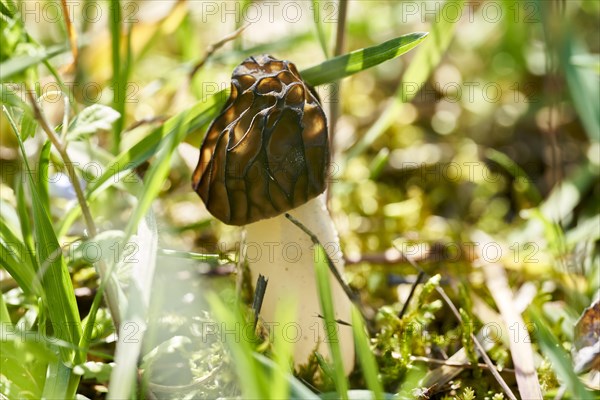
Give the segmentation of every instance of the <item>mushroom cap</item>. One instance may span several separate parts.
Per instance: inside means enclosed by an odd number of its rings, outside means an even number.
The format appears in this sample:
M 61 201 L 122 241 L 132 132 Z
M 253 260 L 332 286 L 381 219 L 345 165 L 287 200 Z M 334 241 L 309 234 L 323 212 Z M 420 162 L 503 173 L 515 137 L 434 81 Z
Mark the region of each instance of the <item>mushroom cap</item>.
M 288 61 L 275 59 L 267 54 L 248 58 L 235 68 L 232 75 L 230 96 L 220 113 L 210 125 L 200 149 L 200 158 L 193 175 L 193 188 L 200 196 L 211 214 L 226 224 L 243 225 L 279 215 L 301 205 L 323 192 L 326 186 L 326 173 L 329 160 L 329 148 L 326 116 L 313 89 L 303 81 L 294 64 Z

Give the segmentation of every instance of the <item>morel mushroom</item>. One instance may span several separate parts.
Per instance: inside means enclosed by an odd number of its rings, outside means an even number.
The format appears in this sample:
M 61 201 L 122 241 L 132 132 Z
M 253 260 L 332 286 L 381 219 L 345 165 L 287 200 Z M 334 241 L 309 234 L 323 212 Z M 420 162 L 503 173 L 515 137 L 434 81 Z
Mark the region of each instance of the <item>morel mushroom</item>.
M 295 343 L 295 361 L 297 365 L 304 364 L 315 349 L 327 356 L 329 352 L 315 280 L 313 246 L 309 237 L 285 218 L 284 213 L 288 212 L 310 229 L 326 247 L 338 271 L 343 274 L 344 265 L 339 246 L 339 239 L 321 193 L 325 191 L 329 152 L 326 116 L 313 89 L 303 81 L 293 63 L 264 55 L 246 59 L 233 71 L 230 96 L 219 116 L 211 123 L 200 150 L 200 159 L 193 175 L 193 186 L 212 215 L 228 225 L 245 225 L 246 239 L 242 252 L 248 262 L 253 280 L 261 273 L 269 280 L 260 317 L 276 329 L 275 310 L 284 298 L 294 298 L 299 306 L 295 330 L 287 328 L 276 340 L 288 340 Z M 339 324 L 337 328 L 346 371 L 350 372 L 354 363 L 354 344 L 350 326 Z M 339 284 L 332 279 L 336 320 L 349 321 L 351 303 Z

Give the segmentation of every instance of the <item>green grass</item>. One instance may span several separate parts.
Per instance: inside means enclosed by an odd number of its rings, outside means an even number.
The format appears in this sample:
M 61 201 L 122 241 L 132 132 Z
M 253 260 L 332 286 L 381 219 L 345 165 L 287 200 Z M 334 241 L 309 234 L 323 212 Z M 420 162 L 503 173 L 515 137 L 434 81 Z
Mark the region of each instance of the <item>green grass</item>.
M 320 245 L 315 247 L 315 269 L 317 280 L 317 285 L 321 308 L 324 314 L 325 328 L 327 336 L 326 340 L 332 356 L 332 363 L 331 367 L 335 384 L 337 395 L 342 399 L 347 400 L 348 383 L 345 372 L 343 368 L 343 360 L 337 332 L 337 323 L 335 317 L 331 288 L 331 282 L 329 278 L 330 273 L 325 250 Z
M 413 398 L 419 393 L 438 399 L 508 398 L 477 352 L 470 334 L 475 332 L 517 398 L 519 389 L 512 379 L 519 355 L 510 353 L 511 327 L 506 327 L 480 270 L 490 261 L 469 251 L 475 233 L 482 231 L 495 238 L 503 253 L 496 261 L 505 270 L 509 284 L 531 334 L 529 340 L 544 398 L 594 398 L 587 371 L 573 371 L 573 354 L 581 338 L 571 327 L 598 292 L 598 149 L 600 126 L 597 56 L 600 44 L 591 32 L 600 11 L 596 3 L 500 2 L 502 18 L 490 23 L 489 6 L 451 0 L 441 3 L 421 21 L 410 2 L 349 2 L 345 38 L 347 53 L 332 58 L 338 2 L 303 1 L 303 20 L 291 22 L 274 9 L 279 26 L 251 24 L 239 38 L 219 49 L 192 79 L 187 75 L 212 43 L 245 23 L 244 14 L 261 9 L 263 2 L 239 2 L 237 19 L 179 6 L 163 14 L 155 8 L 151 19 L 126 1 L 88 2 L 107 13 L 107 24 L 95 32 L 95 23 L 73 19 L 79 38 L 80 63 L 69 71 L 70 49 L 64 26 L 43 21 L 32 32 L 18 11 L 24 2 L 0 0 L 0 103 L 0 289 L 1 352 L 0 357 L 0 393 L 6 398 L 146 398 L 149 390 L 175 398 L 227 398 L 358 399 Z M 299 371 L 293 371 L 293 343 L 267 340 L 254 332 L 243 340 L 215 335 L 215 326 L 232 333 L 254 321 L 229 273 L 237 258 L 236 231 L 212 220 L 190 188 L 189 145 L 198 146 L 209 124 L 228 98 L 228 74 L 244 57 L 264 52 L 299 64 L 303 78 L 318 90 L 324 103 L 334 98 L 331 82 L 343 82 L 328 198 L 338 227 L 343 250 L 351 259 L 345 277 L 360 294 L 368 318 L 353 308 L 351 322 L 358 361 L 354 373 L 345 375 L 335 329 L 328 329 L 331 361 L 318 356 Z M 505 91 L 498 102 L 427 98 L 429 87 L 419 93 L 407 89 L 441 81 L 455 84 L 491 82 Z M 322 316 L 329 327 L 336 324 L 324 248 L 314 246 Z M 84 201 L 61 193 L 56 174 L 67 175 L 70 160 L 84 189 Z M 414 262 L 434 278 L 408 293 L 415 271 Z M 69 153 L 65 160 L 41 126 L 45 119 Z M 459 324 L 435 291 L 442 287 L 463 317 Z M 292 323 L 297 304 L 279 304 L 277 320 Z M 485 342 L 486 325 L 502 326 L 502 340 Z M 442 173 L 451 165 L 470 166 L 456 180 Z M 48 100 L 48 84 L 69 95 L 54 104 Z M 103 94 L 92 102 L 81 88 L 98 84 Z M 99 232 L 95 237 L 81 210 L 88 209 Z M 32 88 L 40 104 L 33 108 L 23 90 Z M 163 120 L 125 129 L 146 116 Z M 446 18 L 455 12 L 471 15 L 474 21 Z M 409 252 L 416 262 L 401 257 L 395 249 Z M 131 82 L 138 91 L 130 98 Z
M 33 234 L 29 231 L 25 231 L 37 245 L 30 250 L 35 251 L 35 260 L 33 266 L 35 277 L 32 281 L 41 280 L 40 284 L 43 289 L 40 294 L 41 305 L 40 314 L 47 315 L 53 336 L 75 346 L 78 345 L 81 334 L 81 324 L 76 303 L 71 279 L 57 238 L 48 214 L 49 208 L 47 193 L 42 190 L 45 196 L 41 196 L 32 174 L 20 134 L 12 117 L 4 107 L 5 114 L 10 121 L 18 141 L 22 156 L 25 161 L 28 189 L 31 196 L 31 201 Z M 42 395 L 51 398 L 69 398 L 74 397 L 80 377 L 72 374 L 72 368 L 68 366 L 80 362 L 76 357 L 76 352 L 69 348 L 59 347 L 58 352 L 59 356 L 58 361 L 47 364 L 47 374 Z M 21 197 L 22 206 L 26 207 L 24 197 Z M 41 156 L 48 157 L 48 151 L 44 151 Z M 45 333 L 45 326 L 41 326 L 42 333 Z M 20 222 L 30 224 L 24 220 L 24 215 Z M 39 163 L 43 167 L 46 163 Z

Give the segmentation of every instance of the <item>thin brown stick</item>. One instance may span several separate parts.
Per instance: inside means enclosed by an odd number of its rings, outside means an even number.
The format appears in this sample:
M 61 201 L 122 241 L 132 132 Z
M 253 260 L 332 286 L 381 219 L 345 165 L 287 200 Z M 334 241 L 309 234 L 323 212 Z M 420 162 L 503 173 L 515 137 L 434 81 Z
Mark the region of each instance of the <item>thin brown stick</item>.
M 72 61 L 71 67 L 75 70 L 77 65 L 78 59 L 77 33 L 74 27 L 69 13 L 67 4 L 67 0 L 61 0 L 62 11 L 64 16 L 65 24 L 73 58 L 73 63 Z
M 382 253 L 365 254 L 361 254 L 357 256 L 345 257 L 346 264 L 350 265 L 362 263 L 370 263 L 379 264 L 394 265 L 406 260 L 404 258 L 401 254 L 389 254 L 386 252 L 380 252 Z
M 334 57 L 342 54 L 345 44 L 345 32 L 346 24 L 347 10 L 348 0 L 339 0 L 339 5 L 338 18 L 336 30 L 336 41 L 334 51 Z
M 333 57 L 339 56 L 343 53 L 345 44 L 346 21 L 348 0 L 339 0 L 339 4 L 338 17 L 336 29 L 336 39 L 333 53 Z M 339 81 L 332 83 L 332 89 L 330 99 L 331 101 L 329 106 L 330 108 L 330 146 L 332 150 L 331 152 L 333 155 L 333 140 L 336 129 L 337 120 L 340 114 L 340 102 L 341 96 L 340 92 L 341 90 Z
M 357 308 L 367 323 L 369 320 L 367 312 L 360 298 L 359 294 L 352 290 L 342 277 L 328 254 L 325 254 L 329 269 L 341 287 L 348 298 Z M 321 246 L 324 250 L 324 248 L 317 236 L 313 233 L 303 224 L 288 213 L 285 213 L 285 217 L 289 220 L 306 234 L 309 236 L 314 245 Z
M 424 275 L 424 271 L 419 271 L 418 275 L 415 281 L 412 286 L 408 296 L 404 303 L 402 308 L 397 317 L 401 319 L 404 315 L 413 296 L 415 292 L 416 288 L 420 283 Z
M 335 266 L 332 260 L 326 255 L 328 266 L 333 275 L 344 291 L 347 296 L 355 305 L 358 300 L 358 296 L 346 283 Z M 319 239 L 303 224 L 295 218 L 286 212 L 285 217 L 309 236 L 314 245 L 318 245 L 323 247 Z
M 162 125 L 164 122 L 168 120 L 168 117 L 163 115 L 158 115 L 160 116 L 149 117 L 141 119 L 136 121 L 126 128 L 125 128 L 124 132 L 127 132 L 137 128 L 144 125 L 153 124 L 157 123 Z
M 410 360 L 413 361 L 424 362 L 429 364 L 433 364 L 456 368 L 467 369 L 471 369 L 476 366 L 480 368 L 489 370 L 489 366 L 484 363 L 479 363 L 475 365 L 471 363 L 456 363 L 445 360 L 435 359 L 427 357 L 421 356 L 410 356 Z M 516 370 L 508 368 L 503 368 L 502 371 L 498 370 L 498 372 L 514 373 Z
M 362 254 L 355 256 L 349 256 L 345 258 L 346 264 L 350 265 L 362 263 L 370 263 L 392 265 L 407 261 L 406 255 L 401 253 L 394 247 L 383 252 Z M 443 255 L 436 247 L 437 243 L 433 243 L 430 249 L 425 251 L 421 251 L 417 254 L 411 256 L 412 260 L 416 262 L 437 261 L 444 260 Z
M 92 217 L 80 183 L 77 177 L 74 166 L 66 150 L 66 146 L 64 146 L 55 132 L 50 126 L 47 120 L 39 107 L 32 91 L 28 89 L 27 94 L 31 103 L 35 119 L 36 119 L 63 160 L 72 185 L 75 191 L 78 202 L 81 208 L 88 231 L 90 237 L 95 237 L 97 234 L 97 229 L 94 221 Z
M 243 31 L 251 25 L 248 23 L 235 30 L 235 31 L 225 36 L 217 42 L 212 44 L 208 46 L 205 56 L 196 64 L 192 70 L 189 75 L 190 81 L 199 70 L 199 69 L 203 67 L 204 65 L 216 50 L 220 48 L 228 42 L 233 40 L 240 36 Z
M 501 376 L 482 345 L 473 333 L 471 331 L 470 336 L 476 348 L 486 365 L 488 365 L 490 371 L 509 399 L 514 400 L 518 400 L 508 385 Z M 437 286 L 436 290 L 450 309 L 460 324 L 464 324 L 462 318 L 458 310 L 449 297 L 448 297 L 443 288 Z M 422 272 L 428 277 L 430 276 L 410 258 L 406 257 L 409 263 L 418 271 Z

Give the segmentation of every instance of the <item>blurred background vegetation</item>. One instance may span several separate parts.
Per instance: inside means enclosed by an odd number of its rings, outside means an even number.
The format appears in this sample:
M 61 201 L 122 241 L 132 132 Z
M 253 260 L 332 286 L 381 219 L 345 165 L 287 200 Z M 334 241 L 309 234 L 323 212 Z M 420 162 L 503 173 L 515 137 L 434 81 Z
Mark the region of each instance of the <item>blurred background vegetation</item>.
M 593 348 L 598 342 L 598 330 L 575 330 L 576 319 L 599 297 L 600 174 L 600 1 L 371 1 L 348 1 L 343 52 L 372 46 L 401 35 L 425 30 L 431 34 L 412 52 L 318 89 L 324 108 L 336 110 L 329 202 L 348 264 L 347 279 L 372 311 L 373 347 L 385 391 L 410 397 L 437 398 L 501 398 L 501 389 L 465 342 L 464 329 L 432 289 L 420 284 L 402 316 L 398 317 L 419 274 L 414 262 L 429 276 L 441 275 L 439 282 L 476 332 L 497 317 L 499 302 L 513 299 L 491 289 L 495 278 L 486 273 L 486 264 L 501 264 L 511 295 L 525 303 L 523 317 L 529 331 L 540 385 L 546 398 L 579 398 L 598 390 L 598 351 L 590 367 L 573 372 L 583 341 Z M 32 208 L 31 194 L 23 195 L 24 173 L 23 158 L 7 115 L 15 115 L 32 168 L 37 168 L 47 136 L 39 129 L 25 93 L 33 87 L 49 124 L 61 132 L 65 110 L 71 122 L 85 108 L 99 103 L 118 111 L 69 142 L 69 153 L 85 186 L 94 182 L 116 155 L 134 146 L 168 119 L 228 88 L 232 69 L 249 55 L 265 53 L 294 62 L 301 71 L 332 57 L 341 8 L 336 1 L 66 1 L 2 0 L 0 55 L 4 112 L 0 116 L 1 211 L 4 226 L 26 242 L 22 211 Z M 235 296 L 234 275 L 240 230 L 214 221 L 190 186 L 191 169 L 210 118 L 205 120 L 165 157 L 153 147 L 127 177 L 89 199 L 97 232 L 129 231 L 135 198 L 129 190 L 157 163 L 166 162 L 169 170 L 151 202 L 158 226 L 160 254 L 151 301 L 161 305 L 160 319 L 150 343 L 172 346 L 145 358 L 178 368 L 146 379 L 176 385 L 191 398 L 238 395 L 240 387 L 220 341 L 200 345 L 176 338 L 197 336 L 196 328 L 208 315 L 202 292 L 214 289 L 230 302 Z M 73 213 L 78 204 L 59 153 L 49 153 L 49 215 L 69 269 L 81 318 L 87 316 L 99 284 L 93 264 L 70 245 L 90 233 L 83 220 Z M 79 392 L 93 399 L 105 396 L 116 339 L 109 315 L 103 305 L 95 318 L 103 324 L 94 335 Z M 20 284 L 2 269 L 1 284 L 9 322 L 25 330 L 36 328 L 44 314 L 36 298 L 25 295 Z M 464 345 L 469 355 L 453 377 L 434 382 L 430 372 Z M 500 340 L 487 349 L 493 363 L 508 371 L 516 369 L 509 344 Z M 0 382 L 5 394 L 35 398 L 36 389 L 19 393 L 5 356 Z M 304 374 L 304 383 L 320 391 L 334 390 L 330 379 Z M 245 30 L 204 59 L 211 46 L 246 24 Z M 351 388 L 366 388 L 361 373 L 350 376 Z M 157 383 L 151 388 L 159 399 L 174 394 Z M 513 372 L 503 372 L 509 387 L 519 394 Z M 413 337 L 405 329 L 417 321 L 424 331 Z M 188 383 L 214 369 L 222 365 L 200 385 Z M 193 253 L 216 255 L 190 261 Z M 65 24 L 64 3 L 73 22 Z M 509 326 L 500 336 L 515 333 Z M 178 251 L 188 259 L 172 258 Z

